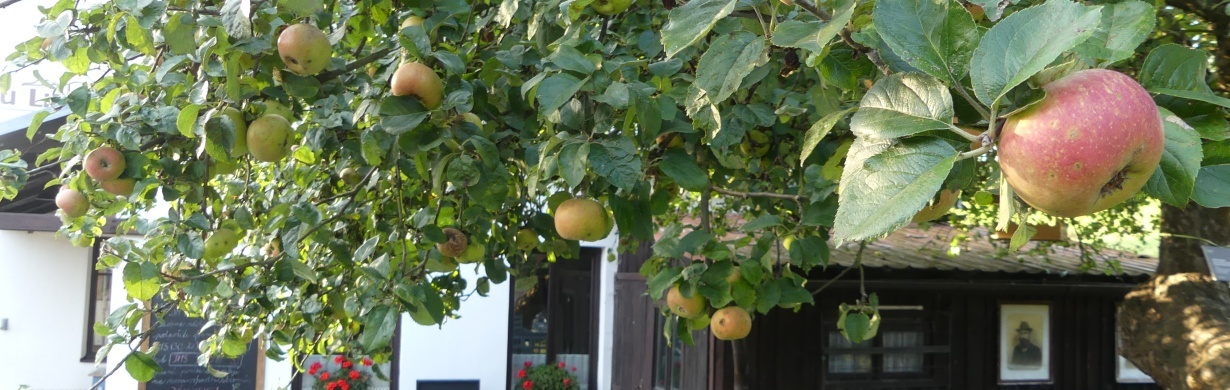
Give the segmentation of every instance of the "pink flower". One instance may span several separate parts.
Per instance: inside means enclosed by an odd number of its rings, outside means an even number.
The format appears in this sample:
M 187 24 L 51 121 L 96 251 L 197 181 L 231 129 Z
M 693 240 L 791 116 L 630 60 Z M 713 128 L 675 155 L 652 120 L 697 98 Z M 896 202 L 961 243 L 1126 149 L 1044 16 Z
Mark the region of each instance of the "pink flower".
M 523 383 L 523 389 L 528 390 L 532 389 L 533 387 L 533 382 L 531 381 L 527 381 Z
M 520 378 L 525 378 L 525 377 L 527 374 L 527 372 L 523 369 L 517 373 L 517 377 Z
M 370 358 L 363 357 L 361 361 L 361 364 L 365 366 L 372 366 L 373 362 Z
M 349 373 L 349 377 L 351 380 L 355 380 L 359 379 L 360 375 L 361 374 L 357 371 L 352 371 Z

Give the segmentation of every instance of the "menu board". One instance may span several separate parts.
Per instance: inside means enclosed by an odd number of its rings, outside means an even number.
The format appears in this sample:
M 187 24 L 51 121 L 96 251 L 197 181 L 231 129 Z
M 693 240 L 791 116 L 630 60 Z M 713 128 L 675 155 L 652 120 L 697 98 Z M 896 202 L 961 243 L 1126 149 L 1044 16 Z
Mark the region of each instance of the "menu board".
M 190 318 L 181 311 L 173 310 L 164 317 L 166 321 L 151 333 L 150 342 L 158 342 L 161 347 L 154 360 L 163 368 L 151 381 L 143 384 L 143 390 L 257 390 L 259 371 L 258 366 L 261 359 L 256 341 L 250 344 L 245 354 L 235 359 L 213 358 L 211 368 L 230 374 L 221 378 L 214 377 L 202 366 L 198 364 L 199 350 L 199 343 L 209 336 L 200 332 L 206 321 L 200 318 Z

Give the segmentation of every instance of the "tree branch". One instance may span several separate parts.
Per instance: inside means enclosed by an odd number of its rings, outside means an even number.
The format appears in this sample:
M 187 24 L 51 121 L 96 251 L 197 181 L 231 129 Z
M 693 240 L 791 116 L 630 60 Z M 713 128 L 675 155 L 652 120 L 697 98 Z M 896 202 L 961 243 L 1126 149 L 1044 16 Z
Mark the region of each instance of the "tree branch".
M 885 75 L 891 75 L 892 71 L 875 50 L 867 46 L 861 44 L 853 40 L 851 33 L 847 26 L 843 26 L 839 34 L 843 42 L 852 48 L 859 54 L 864 54 Z M 832 16 L 825 11 L 820 9 L 807 0 L 794 0 L 796 4 L 816 16 L 823 21 L 827 22 L 831 21 Z
M 800 202 L 804 197 L 800 195 L 796 195 L 765 192 L 749 192 L 739 191 L 721 188 L 714 186 L 710 186 L 709 189 L 720 194 L 731 196 L 748 197 L 760 197 L 778 199 Z
M 2 9 L 14 4 L 24 0 L 6 0 L 4 1 L 0 1 L 0 9 Z
M 866 241 L 860 241 L 859 251 L 856 254 L 855 261 L 851 266 L 844 269 L 837 275 L 815 290 L 811 291 L 811 295 L 815 296 L 844 276 L 846 274 L 853 269 L 858 268 L 861 270 L 862 255 L 866 246 Z

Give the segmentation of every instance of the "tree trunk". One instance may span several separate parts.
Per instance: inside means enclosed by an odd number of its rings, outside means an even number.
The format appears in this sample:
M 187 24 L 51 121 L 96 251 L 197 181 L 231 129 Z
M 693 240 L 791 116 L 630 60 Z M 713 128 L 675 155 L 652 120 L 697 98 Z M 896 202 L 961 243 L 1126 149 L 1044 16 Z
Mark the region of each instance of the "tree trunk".
M 1224 245 L 1230 242 L 1230 208 L 1210 209 L 1190 204 L 1184 209 L 1164 205 L 1162 211 L 1162 232 L 1166 234 L 1161 243 L 1158 276 L 1129 293 L 1119 308 L 1118 323 L 1122 339 L 1121 353 L 1161 386 L 1173 390 L 1230 390 L 1230 287 L 1211 278 L 1200 247 L 1203 241 L 1191 238 L 1198 237 Z

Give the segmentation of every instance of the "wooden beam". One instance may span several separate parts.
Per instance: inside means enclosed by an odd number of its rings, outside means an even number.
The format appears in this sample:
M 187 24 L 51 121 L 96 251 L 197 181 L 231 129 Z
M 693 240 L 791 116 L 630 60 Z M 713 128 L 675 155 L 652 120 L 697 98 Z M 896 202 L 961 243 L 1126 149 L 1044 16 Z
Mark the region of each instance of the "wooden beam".
M 63 224 L 60 218 L 54 214 L 39 214 L 0 212 L 0 230 L 28 231 L 29 232 L 57 232 Z M 106 223 L 103 227 L 103 234 L 111 236 L 116 234 L 116 228 L 121 220 L 114 218 L 108 218 Z

